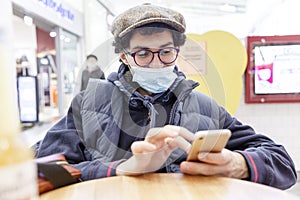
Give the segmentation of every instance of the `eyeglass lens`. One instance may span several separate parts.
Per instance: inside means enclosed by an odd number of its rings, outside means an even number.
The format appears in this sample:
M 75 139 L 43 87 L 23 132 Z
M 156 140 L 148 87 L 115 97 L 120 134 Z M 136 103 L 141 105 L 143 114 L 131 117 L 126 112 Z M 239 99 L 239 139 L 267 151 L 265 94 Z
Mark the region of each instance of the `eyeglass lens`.
M 147 49 L 143 49 L 131 54 L 133 57 L 137 65 L 142 66 L 146 66 L 150 64 L 154 58 L 154 54 L 157 53 L 160 61 L 165 64 L 169 64 L 173 62 L 177 59 L 178 54 L 178 50 L 175 48 L 165 48 L 155 52 Z

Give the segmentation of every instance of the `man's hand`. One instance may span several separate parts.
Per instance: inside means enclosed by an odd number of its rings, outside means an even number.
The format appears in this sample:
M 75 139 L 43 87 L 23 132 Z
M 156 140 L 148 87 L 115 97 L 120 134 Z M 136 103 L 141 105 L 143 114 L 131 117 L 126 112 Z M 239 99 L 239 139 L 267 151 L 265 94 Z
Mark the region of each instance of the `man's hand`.
M 169 156 L 175 149 L 180 148 L 186 151 L 190 148 L 190 144 L 187 140 L 193 140 L 193 134 L 186 129 L 181 127 L 168 125 L 161 128 L 153 128 L 149 130 L 144 141 L 137 141 L 132 144 L 131 148 L 133 156 L 126 161 L 122 163 L 118 166 L 116 171 L 117 175 L 137 175 L 152 172 L 160 169 Z
M 180 168 L 183 173 L 195 175 L 218 176 L 223 176 L 241 179 L 244 178 L 248 178 L 249 174 L 247 165 L 245 160 L 243 156 L 239 153 L 235 152 L 225 149 L 224 149 L 219 153 L 199 153 L 198 158 L 200 162 L 189 162 L 185 161 L 181 163 Z

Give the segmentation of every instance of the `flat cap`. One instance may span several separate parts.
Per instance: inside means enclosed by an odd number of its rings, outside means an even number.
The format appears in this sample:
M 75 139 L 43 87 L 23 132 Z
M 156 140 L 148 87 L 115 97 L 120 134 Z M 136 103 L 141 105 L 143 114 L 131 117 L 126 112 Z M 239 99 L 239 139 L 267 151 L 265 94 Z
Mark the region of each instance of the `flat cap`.
M 184 33 L 186 27 L 185 20 L 182 14 L 178 12 L 171 9 L 150 4 L 144 4 L 129 9 L 118 16 L 114 19 L 112 26 L 111 31 L 115 38 L 120 38 L 129 32 L 140 26 L 151 23 L 155 22 L 159 22 L 164 23 L 170 26 L 179 32 Z

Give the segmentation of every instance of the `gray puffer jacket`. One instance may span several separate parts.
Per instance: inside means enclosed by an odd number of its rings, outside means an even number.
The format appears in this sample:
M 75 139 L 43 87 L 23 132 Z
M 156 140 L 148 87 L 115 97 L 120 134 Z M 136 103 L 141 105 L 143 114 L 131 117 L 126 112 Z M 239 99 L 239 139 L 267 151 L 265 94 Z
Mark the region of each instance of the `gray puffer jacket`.
M 193 132 L 210 129 L 228 129 L 232 130 L 232 135 L 226 147 L 227 149 L 241 153 L 246 160 L 250 174 L 249 180 L 284 189 L 294 184 L 297 178 L 293 162 L 283 146 L 276 144 L 270 139 L 263 135 L 255 133 L 251 127 L 242 124 L 212 99 L 199 92 L 192 90 L 199 84 L 193 81 L 185 79 L 184 75 L 175 68 L 178 77 L 167 92 L 150 97 L 142 95 L 136 91 L 138 85 L 132 82 L 127 66 L 121 65 L 118 73 L 111 74 L 107 80 L 91 80 L 87 89 L 79 94 L 74 98 L 66 116 L 50 129 L 38 148 L 37 158 L 55 153 L 63 153 L 72 166 L 81 170 L 83 180 L 114 176 L 116 167 L 131 156 L 130 146 L 134 141 L 143 140 L 149 128 L 170 124 L 184 127 Z M 173 152 L 164 165 L 158 172 L 180 173 L 179 164 L 186 159 L 186 153 L 178 148 Z

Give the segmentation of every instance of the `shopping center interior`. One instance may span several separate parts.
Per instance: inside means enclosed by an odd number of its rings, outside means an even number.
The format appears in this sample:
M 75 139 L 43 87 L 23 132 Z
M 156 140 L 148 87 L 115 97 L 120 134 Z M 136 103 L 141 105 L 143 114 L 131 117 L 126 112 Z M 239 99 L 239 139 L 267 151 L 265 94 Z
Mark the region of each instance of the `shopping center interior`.
M 43 139 L 48 129 L 65 115 L 74 96 L 80 92 L 81 74 L 86 64 L 86 55 L 93 54 L 98 57 L 98 64 L 104 72 L 106 77 L 112 72 L 118 70 L 119 62 L 118 55 L 113 52 L 111 26 L 114 17 L 130 7 L 140 4 L 144 1 L 133 0 L 129 1 L 117 0 L 63 0 L 59 1 L 53 0 L 49 1 L 43 0 L 12 0 L 12 11 L 11 20 L 12 34 L 10 38 L 12 47 L 16 85 L 19 105 L 20 121 L 22 128 L 22 136 L 30 146 Z M 173 1 L 149 0 L 147 2 L 163 5 L 180 11 L 185 16 L 187 25 L 187 34 L 198 35 L 199 40 L 210 38 L 212 31 L 221 31 L 221 36 L 230 37 L 228 41 L 220 40 L 218 44 L 230 47 L 237 40 L 247 53 L 248 37 L 259 36 L 287 36 L 300 34 L 300 26 L 293 22 L 300 18 L 299 8 L 300 4 L 298 0 L 200 0 Z M 298 172 L 300 169 L 300 150 L 299 146 L 300 138 L 297 133 L 300 116 L 300 101 L 285 101 L 285 99 L 275 102 L 249 102 L 246 97 L 247 89 L 245 82 L 248 71 L 245 64 L 241 70 L 242 77 L 237 78 L 236 85 L 231 87 L 241 92 L 232 99 L 225 97 L 221 101 L 231 113 L 242 121 L 251 125 L 259 132 L 266 134 L 279 143 L 284 144 L 294 161 Z M 288 191 L 300 195 L 298 184 Z M 244 59 L 241 63 L 247 64 L 247 56 L 243 54 Z M 300 88 L 295 86 L 295 93 L 300 93 Z M 8 18 L 0 13 L 1 18 Z M 0 21 L 0 34 L 1 32 L 1 19 Z M 229 68 L 226 73 L 231 73 Z

